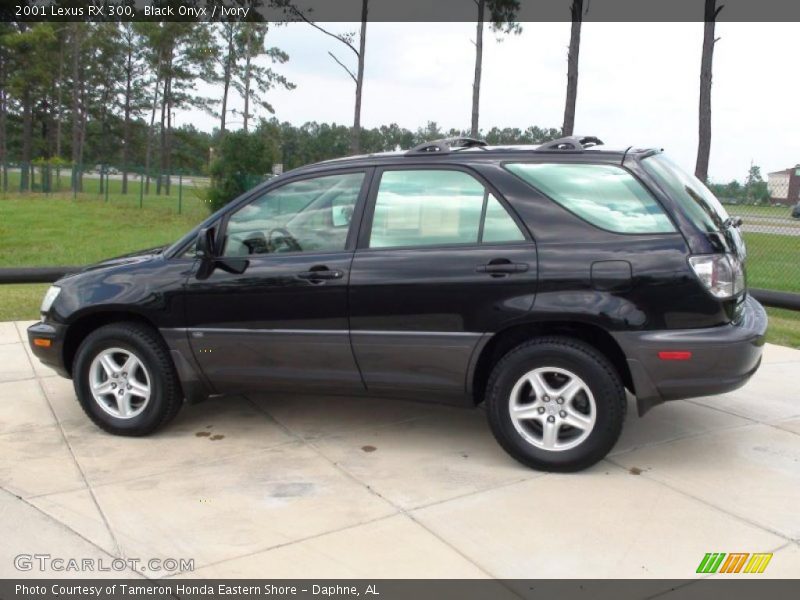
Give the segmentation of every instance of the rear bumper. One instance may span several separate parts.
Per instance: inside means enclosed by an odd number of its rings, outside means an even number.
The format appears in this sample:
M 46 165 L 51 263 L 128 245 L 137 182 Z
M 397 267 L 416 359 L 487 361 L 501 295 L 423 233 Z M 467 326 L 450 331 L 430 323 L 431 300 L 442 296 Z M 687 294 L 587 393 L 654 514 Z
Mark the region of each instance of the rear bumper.
M 29 327 L 27 331 L 29 344 L 34 355 L 44 364 L 54 369 L 60 375 L 69 379 L 70 375 L 64 364 L 63 355 L 63 347 L 66 330 L 65 326 L 53 323 L 37 322 Z M 50 340 L 50 345 L 46 347 L 38 345 L 33 340 L 38 340 Z
M 759 367 L 767 328 L 767 315 L 760 303 L 748 295 L 739 322 L 713 328 L 638 332 L 618 332 L 613 334 L 626 356 L 631 373 L 640 415 L 664 401 L 724 393 L 738 388 L 745 384 Z M 691 352 L 691 358 L 687 360 L 662 360 L 658 354 L 665 351 Z

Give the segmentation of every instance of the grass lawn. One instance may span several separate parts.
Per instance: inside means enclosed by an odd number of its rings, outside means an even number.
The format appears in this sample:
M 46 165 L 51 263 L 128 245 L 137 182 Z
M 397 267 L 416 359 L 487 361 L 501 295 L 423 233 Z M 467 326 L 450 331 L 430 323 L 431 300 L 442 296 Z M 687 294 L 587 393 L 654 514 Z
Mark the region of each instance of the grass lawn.
M 0 285 L 0 321 L 21 320 L 31 320 L 39 318 L 39 307 L 44 294 L 50 284 L 21 284 L 19 285 Z
M 748 253 L 747 264 L 748 283 L 751 287 L 800 293 L 800 236 L 780 235 L 765 233 L 744 233 Z
M 767 308 L 767 312 L 769 316 L 769 325 L 767 339 L 768 342 L 800 349 L 800 312 L 774 308 Z
M 37 194 L 28 197 L 0 200 L 0 267 L 82 265 L 129 252 L 175 241 L 209 214 L 199 199 L 195 198 L 180 215 L 170 206 L 161 206 L 151 203 L 142 209 L 120 197 L 106 202 L 101 199 L 44 198 Z
M 741 204 L 724 204 L 725 208 L 729 215 L 746 217 L 747 215 L 751 215 L 778 218 L 786 219 L 788 221 L 797 223 L 799 221 L 791 217 L 792 206 L 769 206 Z

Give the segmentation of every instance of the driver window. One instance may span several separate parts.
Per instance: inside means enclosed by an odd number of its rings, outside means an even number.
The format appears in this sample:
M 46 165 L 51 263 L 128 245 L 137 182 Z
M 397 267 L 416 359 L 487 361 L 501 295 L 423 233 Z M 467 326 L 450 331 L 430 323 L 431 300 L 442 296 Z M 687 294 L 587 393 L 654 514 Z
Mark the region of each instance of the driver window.
M 249 203 L 231 215 L 227 225 L 223 256 L 248 256 L 252 255 L 293 252 L 323 252 L 344 250 L 350 223 L 365 173 L 348 173 L 313 178 L 289 183 L 270 191 Z

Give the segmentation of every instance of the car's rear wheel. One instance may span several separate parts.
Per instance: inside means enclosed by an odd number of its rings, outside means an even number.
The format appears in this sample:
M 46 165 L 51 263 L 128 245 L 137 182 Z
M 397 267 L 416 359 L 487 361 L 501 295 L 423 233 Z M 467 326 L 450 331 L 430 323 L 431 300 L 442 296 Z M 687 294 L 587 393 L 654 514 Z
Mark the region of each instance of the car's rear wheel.
M 118 323 L 104 326 L 91 333 L 81 344 L 76 355 L 73 371 L 74 387 L 82 408 L 94 423 L 106 431 L 120 435 L 146 435 L 164 425 L 177 414 L 182 404 L 182 392 L 168 350 L 157 333 L 147 326 L 135 323 Z
M 607 359 L 591 346 L 579 340 L 563 337 L 538 338 L 509 351 L 495 366 L 487 385 L 487 412 L 492 431 L 503 448 L 519 461 L 533 468 L 552 471 L 574 471 L 588 467 L 605 457 L 619 437 L 624 419 L 627 402 L 623 385 L 615 369 Z

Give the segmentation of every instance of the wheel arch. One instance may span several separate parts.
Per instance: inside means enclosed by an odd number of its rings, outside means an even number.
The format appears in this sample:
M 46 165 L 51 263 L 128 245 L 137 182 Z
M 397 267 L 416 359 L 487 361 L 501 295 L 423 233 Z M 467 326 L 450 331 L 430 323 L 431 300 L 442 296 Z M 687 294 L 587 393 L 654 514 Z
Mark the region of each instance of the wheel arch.
M 75 357 L 82 342 L 94 331 L 103 326 L 113 323 L 136 323 L 148 326 L 161 337 L 160 333 L 154 323 L 139 313 L 111 309 L 94 311 L 83 314 L 72 322 L 67 329 L 62 350 L 64 367 L 71 377 Z
M 477 404 L 483 401 L 487 383 L 493 367 L 505 354 L 518 345 L 536 337 L 551 335 L 559 335 L 581 340 L 596 349 L 609 359 L 627 389 L 635 394 L 634 384 L 625 354 L 617 342 L 609 332 L 602 327 L 595 324 L 577 321 L 548 321 L 520 324 L 509 327 L 494 334 L 481 350 L 470 379 L 473 402 Z

